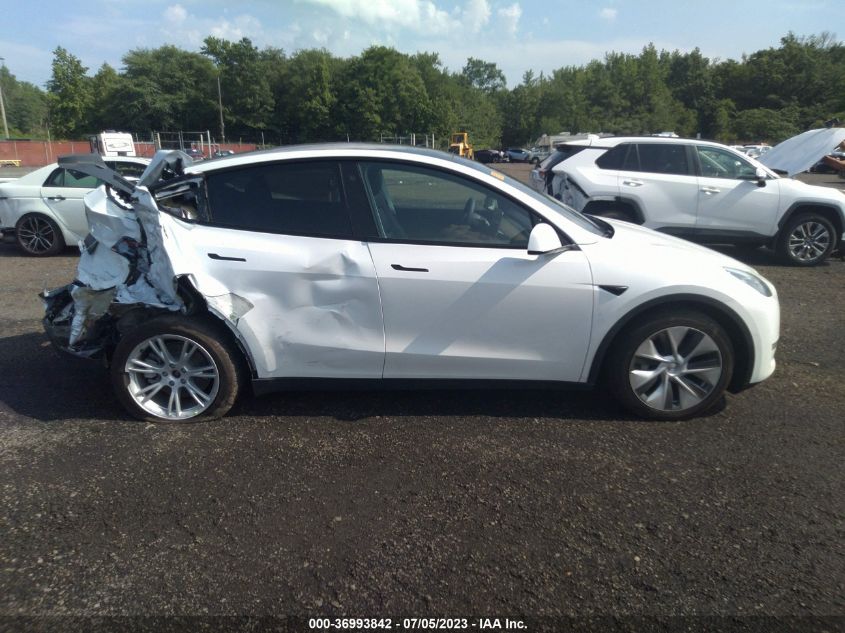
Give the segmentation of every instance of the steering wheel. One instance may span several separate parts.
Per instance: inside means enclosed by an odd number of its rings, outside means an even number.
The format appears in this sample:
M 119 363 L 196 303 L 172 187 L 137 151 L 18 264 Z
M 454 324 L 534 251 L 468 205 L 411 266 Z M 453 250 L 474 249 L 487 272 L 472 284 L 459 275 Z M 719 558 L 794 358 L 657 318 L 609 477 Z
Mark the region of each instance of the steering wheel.
M 476 205 L 475 199 L 471 197 L 467 199 L 464 207 L 462 219 L 462 224 L 471 227 Z

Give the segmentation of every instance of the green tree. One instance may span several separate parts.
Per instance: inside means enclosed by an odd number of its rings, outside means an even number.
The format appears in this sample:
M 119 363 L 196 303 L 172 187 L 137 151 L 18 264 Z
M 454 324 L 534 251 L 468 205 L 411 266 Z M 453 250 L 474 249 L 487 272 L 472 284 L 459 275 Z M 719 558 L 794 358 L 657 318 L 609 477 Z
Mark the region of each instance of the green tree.
M 0 66 L 0 83 L 7 116 L 7 122 L 11 136 L 41 136 L 45 135 L 48 108 L 46 94 L 36 86 L 27 82 L 18 81 L 14 75 L 4 66 Z
M 254 46 L 249 38 L 243 38 L 236 43 L 214 37 L 207 37 L 200 52 L 210 58 L 218 68 L 224 101 L 230 122 L 227 124 L 233 133 L 254 135 L 258 131 L 269 128 L 274 108 L 274 98 L 267 71 L 265 61 L 258 48 Z
M 115 87 L 112 104 L 109 109 L 115 119 L 112 127 L 136 131 L 155 130 L 171 130 L 201 131 L 213 128 L 216 110 L 216 82 L 214 65 L 205 57 L 197 53 L 188 52 L 173 46 L 168 45 L 153 49 L 134 49 L 123 57 L 124 69 L 122 80 Z
M 506 89 L 506 79 L 504 73 L 499 69 L 495 63 L 484 61 L 480 59 L 469 57 L 461 73 L 465 81 L 471 86 L 488 93 Z
M 51 79 L 47 82 L 51 126 L 56 137 L 71 137 L 84 132 L 91 100 L 90 82 L 86 75 L 87 69 L 78 58 L 59 45 L 53 52 L 52 73 Z

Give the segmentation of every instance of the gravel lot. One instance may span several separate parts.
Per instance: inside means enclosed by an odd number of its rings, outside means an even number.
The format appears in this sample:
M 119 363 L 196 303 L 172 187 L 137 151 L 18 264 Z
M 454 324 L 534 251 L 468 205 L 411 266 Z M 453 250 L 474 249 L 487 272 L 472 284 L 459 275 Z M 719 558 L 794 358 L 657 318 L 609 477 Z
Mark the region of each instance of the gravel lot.
M 13 245 L 0 245 L 0 617 L 0 630 L 54 630 L 139 625 L 140 620 L 97 620 L 98 616 L 293 616 L 529 618 L 529 630 L 599 627 L 591 630 L 748 630 L 845 630 L 845 362 L 845 263 L 837 259 L 812 271 L 780 267 L 769 252 L 724 250 L 757 267 L 780 290 L 783 318 L 777 372 L 762 385 L 727 399 L 726 407 L 708 417 L 681 423 L 651 423 L 630 419 L 602 392 L 439 391 L 420 393 L 293 393 L 242 401 L 226 420 L 182 426 L 152 425 L 129 420 L 112 396 L 102 366 L 56 356 L 42 332 L 37 291 L 72 280 L 77 258 L 72 251 L 54 259 L 24 259 Z M 307 631 L 306 621 L 271 620 L 273 626 Z M 232 624 L 232 620 L 186 620 L 186 626 Z M 844 182 L 828 175 L 812 178 L 841 188 Z M 507 170 L 524 179 L 528 167 L 507 165 Z M 584 620 L 611 615 L 618 620 Z

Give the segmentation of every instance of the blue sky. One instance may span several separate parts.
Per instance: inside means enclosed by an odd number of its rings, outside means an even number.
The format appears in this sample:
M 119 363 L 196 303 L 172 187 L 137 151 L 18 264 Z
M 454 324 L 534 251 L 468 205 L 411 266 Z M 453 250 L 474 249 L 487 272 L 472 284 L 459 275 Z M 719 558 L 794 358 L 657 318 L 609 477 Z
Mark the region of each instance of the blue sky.
M 53 48 L 63 46 L 82 60 L 92 75 L 104 61 L 120 69 L 122 55 L 132 49 L 174 44 L 188 50 L 198 50 L 204 37 L 211 35 L 235 40 L 247 36 L 260 47 L 272 45 L 291 53 L 298 49 L 323 47 L 340 56 L 353 56 L 372 44 L 390 45 L 404 52 L 435 51 L 450 70 L 460 70 L 469 55 L 495 62 L 504 70 L 510 87 L 519 83 L 524 71 L 547 72 L 565 65 L 582 65 L 611 51 L 638 53 L 649 41 L 663 49 L 689 51 L 698 46 L 707 57 L 725 59 L 773 46 L 790 30 L 799 35 L 817 34 L 841 24 L 842 0 L 773 0 L 764 3 L 745 0 L 694 2 L 679 0 L 245 0 L 238 2 L 227 0 L 50 0 L 33 2 L 6 0 L 0 20 L 0 56 L 14 76 L 41 86 L 49 79 Z

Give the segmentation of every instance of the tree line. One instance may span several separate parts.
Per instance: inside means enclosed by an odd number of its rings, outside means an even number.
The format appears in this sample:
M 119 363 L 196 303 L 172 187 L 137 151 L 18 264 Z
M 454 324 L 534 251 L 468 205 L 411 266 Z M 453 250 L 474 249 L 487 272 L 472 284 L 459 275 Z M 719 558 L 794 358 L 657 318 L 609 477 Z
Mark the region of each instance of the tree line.
M 733 60 L 708 59 L 697 49 L 687 53 L 659 50 L 649 43 L 638 55 L 612 52 L 583 66 L 562 66 L 548 75 L 525 72 L 520 84 L 509 89 L 497 64 L 470 57 L 459 73 L 445 68 L 437 53 L 405 54 L 388 47 L 374 46 L 351 58 L 340 58 L 323 49 L 301 50 L 289 55 L 279 48 L 257 48 L 247 37 L 235 42 L 208 36 L 197 53 L 169 45 L 131 50 L 123 57 L 120 71 L 105 63 L 92 75 L 75 55 L 61 47 L 55 49 L 47 90 L 16 79 L 5 66 L 0 73 L 10 132 L 17 137 L 46 138 L 78 138 L 108 128 L 144 134 L 154 130 L 209 130 L 221 141 L 219 106 L 222 102 L 226 138 L 284 144 L 338 140 L 374 141 L 383 137 L 429 132 L 444 140 L 453 131 L 467 129 L 477 147 L 523 145 L 545 133 L 606 132 L 616 134 L 645 134 L 667 131 L 724 141 L 779 141 L 834 117 L 845 118 L 845 45 L 829 33 L 803 37 L 790 33 L 776 46 Z

